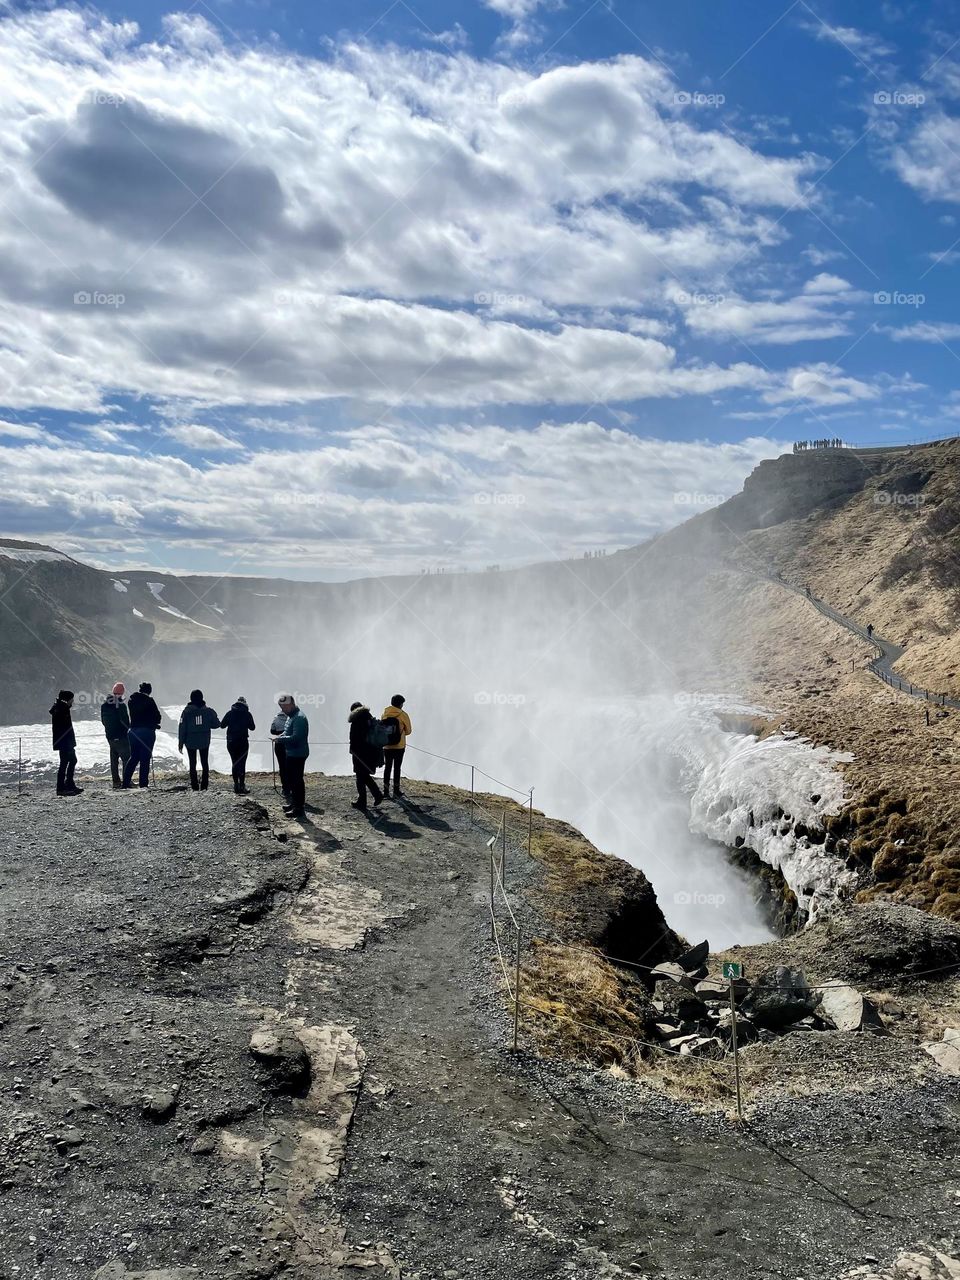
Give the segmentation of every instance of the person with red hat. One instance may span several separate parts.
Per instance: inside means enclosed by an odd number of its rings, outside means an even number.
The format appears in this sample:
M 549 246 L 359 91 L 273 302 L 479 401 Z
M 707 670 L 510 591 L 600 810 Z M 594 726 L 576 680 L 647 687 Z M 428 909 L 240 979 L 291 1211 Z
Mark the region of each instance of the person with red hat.
M 122 682 L 116 682 L 111 693 L 101 705 L 101 720 L 109 746 L 110 756 L 110 765 L 113 789 L 121 789 L 123 785 L 121 775 L 121 764 L 125 767 L 130 757 L 131 749 L 129 739 L 130 719 L 127 705 L 124 701 L 125 687 Z

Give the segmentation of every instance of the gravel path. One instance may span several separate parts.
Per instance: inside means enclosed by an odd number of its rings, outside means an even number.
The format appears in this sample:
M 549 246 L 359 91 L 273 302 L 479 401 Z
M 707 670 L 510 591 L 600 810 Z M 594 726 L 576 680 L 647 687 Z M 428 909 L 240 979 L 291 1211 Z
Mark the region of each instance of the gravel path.
M 302 826 L 288 827 L 268 786 L 254 779 L 255 805 L 223 791 L 114 793 L 97 783 L 75 802 L 37 794 L 0 798 L 4 842 L 0 1006 L 0 1084 L 4 1099 L 0 1279 L 72 1280 L 381 1277 L 419 1278 L 546 1277 L 833 1277 L 949 1235 L 957 1220 L 960 1097 L 953 1082 L 772 1103 L 742 1132 L 720 1115 L 701 1115 L 611 1074 L 508 1052 L 509 1013 L 497 987 L 486 912 L 488 870 L 483 839 L 452 800 L 410 782 L 412 804 L 369 819 L 349 809 L 349 779 L 310 778 L 309 793 L 319 806 Z M 292 1083 L 296 1054 L 251 1055 L 256 1030 L 305 1049 L 311 1079 Z

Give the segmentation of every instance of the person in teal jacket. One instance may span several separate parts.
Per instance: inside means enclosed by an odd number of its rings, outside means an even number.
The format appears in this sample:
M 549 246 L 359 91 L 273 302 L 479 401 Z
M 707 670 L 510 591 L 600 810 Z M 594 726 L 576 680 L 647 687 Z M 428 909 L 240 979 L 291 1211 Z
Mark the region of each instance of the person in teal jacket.
M 289 803 L 284 806 L 284 811 L 289 818 L 304 818 L 305 793 L 304 770 L 306 761 L 309 755 L 309 727 L 307 718 L 291 695 L 285 695 L 278 700 L 279 708 L 288 717 L 283 731 L 275 740 L 278 746 L 282 745 L 285 755 L 285 769 L 287 786 L 289 791 Z

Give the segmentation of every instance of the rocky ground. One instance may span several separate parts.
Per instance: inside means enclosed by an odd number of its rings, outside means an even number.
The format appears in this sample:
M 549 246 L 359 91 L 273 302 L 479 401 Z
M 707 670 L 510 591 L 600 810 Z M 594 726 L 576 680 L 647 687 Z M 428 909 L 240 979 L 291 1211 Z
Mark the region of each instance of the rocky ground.
M 863 1033 L 821 1033 L 849 1077 L 822 1094 L 792 1096 L 769 1073 L 743 1127 L 703 1097 L 697 1106 L 623 1073 L 541 1057 L 532 1026 L 522 1025 L 519 1055 L 509 1052 L 512 1018 L 489 928 L 489 860 L 485 834 L 450 790 L 410 783 L 411 803 L 369 820 L 351 810 L 348 779 L 310 778 L 313 809 L 304 824 L 287 824 L 268 785 L 256 779 L 251 800 L 237 799 L 219 783 L 199 796 L 170 781 L 147 793 L 115 793 L 96 781 L 76 800 L 58 800 L 44 790 L 0 799 L 5 855 L 0 873 L 0 1085 L 4 1098 L 0 1176 L 3 1280 L 224 1280 L 282 1275 L 298 1280 L 368 1275 L 427 1280 L 482 1277 L 730 1277 L 948 1276 L 960 1199 L 958 1083 L 935 1069 L 899 1080 L 858 1076 Z M 546 910 L 551 874 L 510 846 L 506 886 L 523 929 L 550 937 L 565 924 Z M 919 1250 L 929 1271 L 896 1269 Z M 606 904 L 611 920 L 624 909 L 622 893 Z

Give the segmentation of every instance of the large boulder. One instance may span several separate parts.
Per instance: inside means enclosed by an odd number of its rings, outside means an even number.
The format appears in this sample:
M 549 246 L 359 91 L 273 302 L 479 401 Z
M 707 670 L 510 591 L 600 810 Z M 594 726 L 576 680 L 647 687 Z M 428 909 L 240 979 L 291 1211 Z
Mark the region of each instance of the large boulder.
M 802 971 L 779 965 L 762 973 L 752 985 L 744 1001 L 744 1010 L 757 1025 L 772 1030 L 779 1030 L 813 1013 L 816 1007 L 817 996 L 811 991 Z
M 960 1076 L 960 1028 L 946 1028 L 940 1041 L 927 1041 L 922 1044 L 923 1049 L 933 1058 L 944 1073 L 955 1076 Z
M 249 1050 L 266 1077 L 270 1088 L 277 1093 L 301 1094 L 308 1090 L 311 1082 L 311 1065 L 310 1058 L 302 1042 L 291 1030 L 282 1027 L 264 1026 L 256 1030 L 251 1037 Z
M 818 1015 L 839 1031 L 857 1031 L 862 1030 L 883 1033 L 884 1027 L 878 1011 L 875 1006 L 854 987 L 839 980 L 824 983 L 819 992 Z

